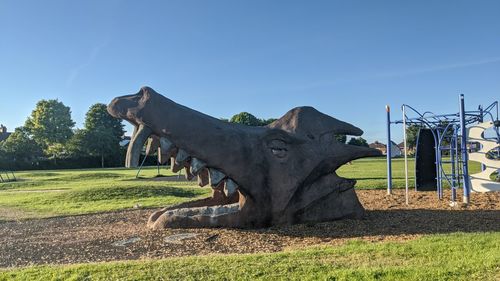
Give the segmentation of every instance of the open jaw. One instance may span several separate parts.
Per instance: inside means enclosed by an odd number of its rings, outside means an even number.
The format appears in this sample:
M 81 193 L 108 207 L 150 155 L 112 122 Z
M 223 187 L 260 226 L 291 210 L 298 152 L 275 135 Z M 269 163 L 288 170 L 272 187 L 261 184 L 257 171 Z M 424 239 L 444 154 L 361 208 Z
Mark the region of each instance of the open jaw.
M 261 205 L 256 196 L 252 196 L 249 190 L 237 184 L 237 179 L 230 178 L 218 169 L 210 166 L 209 162 L 192 156 L 184 149 L 178 147 L 165 137 L 159 137 L 152 134 L 152 130 L 141 124 L 135 131 L 129 146 L 131 152 L 127 154 L 126 163 L 127 167 L 137 167 L 139 156 L 134 153 L 140 154 L 145 143 L 147 155 L 157 150 L 160 163 L 165 163 L 169 158 L 172 172 L 176 173 L 183 169 L 186 180 L 192 180 L 196 178 L 199 186 L 204 187 L 208 185 L 212 188 L 212 197 L 192 201 L 162 209 L 154 213 L 149 217 L 147 225 L 153 229 L 162 229 L 166 227 L 177 228 L 212 227 L 248 227 L 248 224 L 240 214 L 256 212 L 252 208 Z M 345 205 L 342 201 L 351 201 L 355 205 L 345 206 L 336 216 L 358 218 L 363 216 L 362 208 L 357 200 L 341 200 L 342 196 L 353 197 L 353 187 L 357 181 L 337 176 L 336 169 L 341 166 L 340 162 L 325 159 L 313 169 L 301 184 L 301 188 L 296 190 L 285 209 L 282 216 L 275 217 L 272 224 L 281 224 L 330 219 L 330 215 L 322 211 L 319 203 L 323 200 L 337 201 Z M 346 162 L 367 155 L 365 150 L 357 150 L 363 153 L 351 154 L 341 162 Z M 247 199 L 245 194 L 253 199 L 253 204 L 246 205 Z M 273 153 L 278 154 L 283 150 L 275 148 Z M 374 156 L 379 154 L 370 151 Z M 139 146 L 141 150 L 137 150 L 134 148 Z
M 124 119 L 134 125 L 135 129 L 127 150 L 126 167 L 137 167 L 145 142 L 147 155 L 158 151 L 158 161 L 164 165 L 170 158 L 172 171 L 177 172 L 184 168 L 187 180 L 197 179 L 200 186 L 211 185 L 212 197 L 165 208 L 152 214 L 148 221 L 148 226 L 156 229 L 169 227 L 261 227 L 279 224 L 325 221 L 344 218 L 362 217 L 364 211 L 354 191 L 355 180 L 341 178 L 334 172 L 342 165 L 357 158 L 381 155 L 378 150 L 348 145 L 336 141 L 335 134 L 361 135 L 362 131 L 357 127 L 324 114 L 311 107 L 296 107 L 270 125 L 262 127 L 254 127 L 228 123 L 175 103 L 146 86 L 136 94 L 115 98 L 108 106 L 108 112 L 114 117 Z
M 153 135 L 153 131 L 145 125 L 138 125 L 135 130 L 128 148 L 126 159 L 126 167 L 137 167 L 142 149 L 147 141 L 146 151 L 148 155 L 158 150 L 158 162 L 165 164 L 169 158 L 172 172 L 177 173 L 184 168 L 184 174 L 187 180 L 192 180 L 196 178 L 199 186 L 204 187 L 208 185 L 212 188 L 212 197 L 193 201 L 170 207 L 163 209 L 152 214 L 148 221 L 149 228 L 158 229 L 163 228 L 168 225 L 170 227 L 199 227 L 222 226 L 233 226 L 238 220 L 238 214 L 245 205 L 245 196 L 240 190 L 240 188 L 234 179 L 230 178 L 218 169 L 210 166 L 209 162 L 192 156 L 185 150 L 177 146 L 165 137 L 160 137 Z

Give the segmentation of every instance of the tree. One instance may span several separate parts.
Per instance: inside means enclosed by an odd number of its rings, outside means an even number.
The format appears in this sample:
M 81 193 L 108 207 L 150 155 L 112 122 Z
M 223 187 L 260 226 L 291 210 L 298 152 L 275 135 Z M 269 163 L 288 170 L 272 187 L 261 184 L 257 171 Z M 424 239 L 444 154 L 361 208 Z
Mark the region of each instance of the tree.
M 121 120 L 113 117 L 108 113 L 106 105 L 101 103 L 96 103 L 90 107 L 86 115 L 85 121 L 84 125 L 87 130 L 91 131 L 105 129 L 110 131 L 112 135 L 116 137 L 120 141 L 124 133 L 124 126 Z
M 258 120 L 260 121 L 260 126 L 264 126 L 270 124 L 278 119 L 274 118 L 270 118 L 268 119 L 262 119 Z
M 407 141 L 407 145 L 410 150 L 415 148 L 419 131 L 422 127 L 421 125 L 413 124 L 411 125 L 409 125 L 406 129 Z
M 347 136 L 342 134 L 337 134 L 339 135 L 335 135 L 335 139 L 339 142 L 345 144 L 347 140 Z
M 120 154 L 120 142 L 124 133 L 123 126 L 121 120 L 114 118 L 107 112 L 106 105 L 99 103 L 91 106 L 86 114 L 86 116 L 84 124 L 85 128 L 76 132 L 75 135 L 69 144 L 70 148 L 73 153 L 86 153 L 95 156 L 100 156 L 101 160 L 101 166 L 104 167 L 104 163 L 105 157 L 107 157 Z
M 71 113 L 70 108 L 57 100 L 42 100 L 37 103 L 35 108 L 25 123 L 25 130 L 31 135 L 33 140 L 40 145 L 43 149 L 47 149 L 48 147 L 57 143 L 62 144 L 66 143 L 70 139 L 73 134 L 72 129 L 75 124 L 71 118 Z
M 247 112 L 241 112 L 241 113 L 234 115 L 230 120 L 231 123 L 236 123 L 243 124 L 249 126 L 260 126 L 261 124 L 260 120 L 258 119 L 253 115 Z
M 74 133 L 70 140 L 66 143 L 66 148 L 69 155 L 73 157 L 80 157 L 88 154 L 88 149 L 86 149 L 87 137 L 86 130 L 82 129 L 77 129 Z
M 58 165 L 57 164 L 57 160 L 58 158 L 62 158 L 66 155 L 68 154 L 67 151 L 66 146 L 60 143 L 55 143 L 50 145 L 45 149 L 45 153 L 50 156 L 49 157 L 49 158 L 54 160 L 54 164 Z
M 360 137 L 356 138 L 353 137 L 349 140 L 348 144 L 351 145 L 367 147 L 369 147 L 368 143 L 367 142 L 364 138 Z
M 27 161 L 25 162 L 31 161 L 43 155 L 42 148 L 34 140 L 30 138 L 28 131 L 23 127 L 19 127 L 4 141 L 0 144 L 0 148 L 4 154 L 4 158 L 9 161 L 20 161 L 18 162 Z
M 247 112 L 241 112 L 241 113 L 234 115 L 229 121 L 229 122 L 242 124 L 250 126 L 265 126 L 277 120 L 276 118 L 263 119 L 259 119 L 257 118 L 253 115 Z M 228 121 L 227 119 L 221 118 L 222 121 Z

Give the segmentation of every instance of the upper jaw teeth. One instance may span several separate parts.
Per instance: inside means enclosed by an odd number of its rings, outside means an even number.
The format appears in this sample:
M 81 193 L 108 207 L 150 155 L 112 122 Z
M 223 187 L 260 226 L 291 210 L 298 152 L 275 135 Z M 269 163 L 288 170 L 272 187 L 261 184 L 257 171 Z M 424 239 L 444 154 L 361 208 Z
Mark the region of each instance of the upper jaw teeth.
M 191 157 L 188 152 L 183 149 L 177 147 L 169 140 L 165 137 L 159 137 L 159 144 L 160 148 L 158 154 L 159 162 L 163 164 L 166 163 L 167 159 L 171 158 L 171 168 L 174 173 L 176 173 L 185 167 L 186 177 L 189 181 L 196 176 L 198 176 L 198 184 L 202 187 L 209 184 L 214 189 L 218 189 L 223 190 L 224 194 L 228 197 L 234 194 L 238 190 L 238 186 L 234 180 L 228 177 L 223 172 L 211 167 L 207 167 L 207 163 L 195 157 Z
M 210 182 L 210 184 L 212 188 L 216 188 L 222 181 L 226 176 L 225 174 L 217 170 L 218 169 L 209 168 Z
M 189 154 L 184 150 L 182 149 L 178 149 L 176 156 L 172 164 L 172 171 L 175 173 L 182 169 L 190 158 Z
M 231 179 L 227 178 L 229 179 L 226 179 L 224 187 L 224 192 L 227 197 L 229 197 L 235 193 L 237 191 L 238 187 L 236 183 Z
M 200 187 L 207 186 L 205 185 L 209 184 L 209 176 L 208 169 L 202 169 L 202 170 L 198 172 L 198 184 Z
M 167 138 L 163 137 L 161 137 L 159 143 L 160 141 L 160 151 L 158 154 L 158 159 L 161 164 L 165 164 L 168 160 L 170 158 L 174 155 L 176 149 L 172 142 L 170 142 Z
M 141 125 L 135 127 L 131 140 L 127 149 L 127 153 L 125 162 L 125 166 L 128 168 L 134 167 L 138 167 L 140 155 L 144 144 L 153 131 L 147 126 L 141 124 Z
M 175 158 L 175 162 L 180 165 L 184 164 L 189 158 L 190 157 L 188 153 L 184 150 L 183 149 L 179 149 Z
M 190 166 L 191 172 L 194 175 L 198 175 L 198 174 L 202 169 L 206 167 L 206 163 L 194 157 L 191 160 Z

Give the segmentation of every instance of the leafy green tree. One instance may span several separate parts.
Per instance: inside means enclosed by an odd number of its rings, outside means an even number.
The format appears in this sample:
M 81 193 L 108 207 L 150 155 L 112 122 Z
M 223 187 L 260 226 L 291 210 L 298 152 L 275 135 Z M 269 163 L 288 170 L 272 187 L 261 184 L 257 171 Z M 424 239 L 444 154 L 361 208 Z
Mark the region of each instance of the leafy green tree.
M 66 106 L 61 102 L 57 100 L 42 100 L 37 103 L 35 108 L 25 123 L 25 127 L 27 131 L 32 136 L 33 140 L 39 144 L 43 149 L 47 149 L 49 146 L 57 143 L 62 144 L 66 143 L 70 139 L 73 134 L 72 128 L 75 124 L 71 118 L 71 113 L 70 108 Z
M 258 120 L 260 121 L 260 126 L 264 126 L 270 124 L 278 119 L 274 118 L 270 118 L 268 119 L 262 119 Z
M 104 163 L 105 157 L 112 157 L 120 154 L 120 142 L 124 133 L 123 126 L 121 120 L 114 118 L 107 112 L 106 105 L 99 103 L 91 106 L 86 114 L 85 122 L 84 124 L 85 128 L 81 130 L 77 130 L 73 138 L 69 143 L 69 148 L 73 154 L 88 154 L 94 156 L 100 156 L 101 160 L 101 166 L 104 167 Z
M 338 142 L 343 143 L 345 144 L 347 140 L 347 136 L 342 134 L 337 134 L 339 135 L 335 135 L 335 138 Z
M 96 131 L 104 129 L 109 131 L 119 142 L 124 134 L 124 126 L 121 120 L 113 117 L 107 111 L 107 105 L 100 103 L 96 103 L 90 107 L 86 115 L 85 121 L 84 125 L 86 130 L 92 131 Z
M 23 127 L 19 127 L 4 141 L 0 143 L 0 149 L 2 152 L 3 156 L 7 161 L 28 162 L 33 160 L 43 155 L 42 147 L 32 139 L 31 139 L 28 131 Z
M 249 126 L 260 126 L 261 124 L 260 120 L 258 119 L 253 115 L 247 112 L 241 112 L 241 113 L 234 115 L 230 120 L 231 123 L 236 123 L 243 124 Z
M 60 143 L 56 143 L 49 145 L 45 150 L 45 152 L 48 156 L 49 154 L 49 159 L 53 159 L 55 165 L 56 164 L 57 166 L 57 159 L 63 158 L 63 157 L 68 155 L 68 153 L 65 145 L 64 145 Z
M 71 138 L 66 144 L 66 148 L 69 155 L 73 157 L 79 157 L 84 156 L 88 154 L 88 152 L 86 148 L 87 138 L 86 130 L 82 129 L 79 129 L 75 130 L 74 134 Z
M 421 125 L 411 124 L 413 125 L 409 125 L 406 129 L 407 141 L 407 145 L 410 150 L 414 149 L 416 146 L 417 139 L 419 131 L 422 127 Z
M 356 138 L 353 137 L 349 140 L 348 144 L 351 145 L 367 147 L 369 147 L 368 143 L 367 142 L 364 138 L 360 137 Z

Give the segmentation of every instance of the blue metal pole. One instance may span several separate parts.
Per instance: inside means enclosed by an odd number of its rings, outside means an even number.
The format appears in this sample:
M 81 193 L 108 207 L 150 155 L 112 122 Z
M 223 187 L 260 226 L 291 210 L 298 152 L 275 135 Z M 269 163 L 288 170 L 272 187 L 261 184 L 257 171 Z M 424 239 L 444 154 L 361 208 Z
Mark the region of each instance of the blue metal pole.
M 436 133 L 437 137 L 435 142 L 436 160 L 435 158 L 436 168 L 436 181 L 437 189 L 438 199 L 442 199 L 442 193 L 441 168 L 441 138 L 440 129 L 438 126 L 436 129 Z
M 456 158 L 455 156 L 457 145 L 457 131 L 454 126 L 452 127 L 453 133 L 453 138 L 450 142 L 450 155 L 452 184 L 451 189 L 451 200 L 452 202 L 456 202 L 456 191 L 457 187 L 456 172 L 456 165 L 455 161 L 459 158 Z
M 461 141 L 462 162 L 463 176 L 463 203 L 469 204 L 470 200 L 470 185 L 468 167 L 468 162 L 467 139 L 467 132 L 465 122 L 465 107 L 464 96 L 462 93 L 460 96 L 460 119 Z
M 386 104 L 387 122 L 387 143 L 386 147 L 387 167 L 387 194 L 391 195 L 392 191 L 392 173 L 391 152 L 391 127 L 390 110 L 390 106 Z

